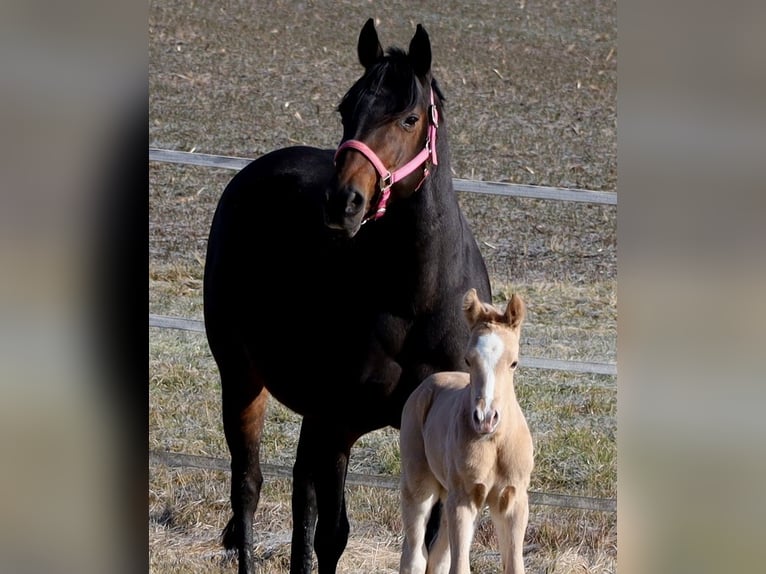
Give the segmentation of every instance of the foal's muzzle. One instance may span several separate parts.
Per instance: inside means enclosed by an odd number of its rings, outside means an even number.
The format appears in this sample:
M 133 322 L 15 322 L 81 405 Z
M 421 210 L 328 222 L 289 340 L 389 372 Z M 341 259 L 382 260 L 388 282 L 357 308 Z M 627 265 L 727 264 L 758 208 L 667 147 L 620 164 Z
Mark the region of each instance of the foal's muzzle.
M 472 415 L 472 423 L 477 433 L 484 435 L 492 434 L 496 430 L 499 423 L 499 413 L 495 408 L 489 407 L 485 409 L 481 406 L 476 406 Z

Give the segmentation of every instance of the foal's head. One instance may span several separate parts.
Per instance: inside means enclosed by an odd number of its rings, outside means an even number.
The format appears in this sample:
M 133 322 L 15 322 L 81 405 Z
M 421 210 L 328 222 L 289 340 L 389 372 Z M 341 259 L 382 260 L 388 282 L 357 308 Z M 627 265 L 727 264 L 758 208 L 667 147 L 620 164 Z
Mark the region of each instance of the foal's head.
M 358 40 L 358 58 L 365 70 L 364 74 L 347 92 L 338 106 L 343 126 L 343 138 L 336 154 L 337 184 L 328 189 L 325 208 L 325 220 L 329 227 L 345 231 L 348 236 L 354 236 L 364 222 L 383 215 L 387 204 L 412 194 L 424 180 L 426 171 L 435 160 L 435 151 L 410 169 L 401 169 L 427 148 L 429 134 L 435 137 L 438 113 L 430 106 L 442 98 L 431 76 L 431 48 L 428 34 L 419 24 L 406 53 L 396 47 L 383 52 L 372 18 L 363 27 Z
M 471 424 L 478 434 L 487 435 L 495 432 L 504 414 L 504 408 L 512 403 L 508 401 L 516 396 L 513 387 L 513 374 L 518 362 L 521 325 L 525 317 L 525 304 L 518 295 L 513 294 L 505 311 L 501 312 L 492 305 L 480 302 L 475 289 L 470 289 L 464 297 L 463 308 L 466 320 L 471 330 L 471 335 L 466 358 L 470 374 L 471 402 L 472 407 Z

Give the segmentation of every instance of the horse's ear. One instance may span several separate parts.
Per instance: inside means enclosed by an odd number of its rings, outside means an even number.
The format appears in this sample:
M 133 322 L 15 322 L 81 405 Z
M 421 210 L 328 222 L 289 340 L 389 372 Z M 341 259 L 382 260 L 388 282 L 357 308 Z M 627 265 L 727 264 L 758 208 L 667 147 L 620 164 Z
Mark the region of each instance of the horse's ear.
M 482 305 L 475 288 L 471 288 L 464 296 L 463 301 L 463 310 L 467 322 L 471 327 L 475 325 L 483 309 Z
M 525 303 L 519 295 L 513 294 L 509 302 L 508 303 L 505 315 L 507 321 L 512 328 L 518 328 L 525 319 L 526 311 Z
M 417 24 L 416 32 L 411 41 L 409 47 L 409 58 L 414 71 L 417 76 L 421 78 L 425 77 L 429 72 L 431 68 L 431 61 L 432 57 L 430 40 L 427 33 L 421 24 Z
M 359 61 L 364 68 L 368 69 L 378 61 L 383 55 L 383 50 L 378 38 L 373 19 L 369 18 L 366 22 L 361 31 L 359 36 L 357 49 Z

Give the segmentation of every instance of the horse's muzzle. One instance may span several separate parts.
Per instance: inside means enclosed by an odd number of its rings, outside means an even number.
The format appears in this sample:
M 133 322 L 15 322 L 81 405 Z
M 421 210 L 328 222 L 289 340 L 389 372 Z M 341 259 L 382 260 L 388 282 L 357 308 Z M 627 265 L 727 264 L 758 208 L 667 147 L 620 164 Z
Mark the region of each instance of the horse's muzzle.
M 495 409 L 490 407 L 485 410 L 482 406 L 478 406 L 473 410 L 472 421 L 474 428 L 479 435 L 488 435 L 493 433 L 497 428 L 499 421 L 499 412 Z
M 352 238 L 358 231 L 362 224 L 366 202 L 364 195 L 352 186 L 346 186 L 340 189 L 326 191 L 324 211 L 325 225 L 330 228 L 344 231 Z

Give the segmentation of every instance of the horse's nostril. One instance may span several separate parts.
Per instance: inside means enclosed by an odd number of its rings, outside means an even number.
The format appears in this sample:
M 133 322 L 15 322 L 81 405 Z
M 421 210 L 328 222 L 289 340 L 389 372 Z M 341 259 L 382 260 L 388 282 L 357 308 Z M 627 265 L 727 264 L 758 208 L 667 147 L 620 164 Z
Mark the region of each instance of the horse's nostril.
M 346 211 L 348 214 L 352 214 L 356 213 L 360 210 L 364 203 L 364 196 L 356 190 L 350 190 L 348 193 Z
M 482 420 L 479 409 L 475 409 L 473 412 L 473 419 L 476 424 L 480 424 Z

